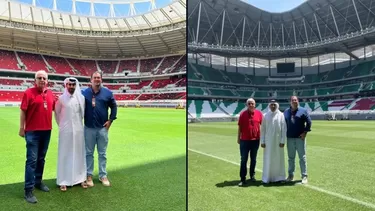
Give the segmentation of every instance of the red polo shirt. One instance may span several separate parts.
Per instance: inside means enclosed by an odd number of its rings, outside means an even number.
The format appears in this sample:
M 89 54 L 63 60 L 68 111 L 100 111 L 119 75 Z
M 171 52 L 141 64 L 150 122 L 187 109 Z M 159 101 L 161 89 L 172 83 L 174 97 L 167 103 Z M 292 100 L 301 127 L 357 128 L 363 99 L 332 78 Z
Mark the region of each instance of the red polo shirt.
M 20 108 L 26 113 L 25 128 L 25 132 L 26 131 L 52 130 L 52 112 L 55 106 L 55 99 L 51 90 L 46 89 L 42 91 L 38 90 L 35 86 L 26 90 L 23 96 Z M 46 109 L 44 105 L 46 103 L 47 107 Z
M 246 141 L 259 140 L 260 138 L 260 126 L 262 123 L 263 118 L 263 114 L 258 110 L 255 109 L 253 112 L 246 110 L 242 112 L 241 113 L 238 122 L 238 124 L 240 128 L 240 139 Z

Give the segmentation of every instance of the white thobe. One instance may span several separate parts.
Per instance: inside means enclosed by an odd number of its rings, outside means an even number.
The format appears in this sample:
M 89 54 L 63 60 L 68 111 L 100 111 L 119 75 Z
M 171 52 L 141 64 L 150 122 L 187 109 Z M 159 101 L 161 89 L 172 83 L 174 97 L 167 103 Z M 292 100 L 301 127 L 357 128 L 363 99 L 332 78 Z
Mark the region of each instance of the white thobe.
M 278 110 L 274 112 L 270 111 L 264 115 L 264 118 L 261 127 L 261 143 L 266 145 L 264 150 L 263 159 L 263 168 L 262 181 L 265 183 L 273 182 L 277 182 L 285 180 L 285 171 L 284 148 L 280 148 L 280 143 L 285 144 L 286 138 L 286 131 L 287 129 L 285 119 L 283 113 Z
M 57 174 L 57 185 L 62 186 L 62 185 L 71 186 L 84 182 L 86 179 L 86 168 L 85 145 L 84 137 L 83 118 L 84 111 L 82 111 L 85 105 L 80 105 L 77 96 L 72 96 L 60 96 L 55 108 L 55 117 L 59 127 L 58 155 Z

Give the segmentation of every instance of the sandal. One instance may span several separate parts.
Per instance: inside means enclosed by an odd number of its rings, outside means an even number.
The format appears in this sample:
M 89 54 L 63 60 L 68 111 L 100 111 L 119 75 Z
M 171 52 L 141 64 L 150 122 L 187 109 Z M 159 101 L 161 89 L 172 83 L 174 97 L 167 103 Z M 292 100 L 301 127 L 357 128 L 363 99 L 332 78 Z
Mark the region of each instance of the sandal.
M 67 187 L 63 185 L 64 186 L 60 186 L 60 190 L 64 192 L 67 191 Z
M 81 185 L 81 187 L 85 189 L 89 187 L 88 186 L 86 182 L 82 182 Z

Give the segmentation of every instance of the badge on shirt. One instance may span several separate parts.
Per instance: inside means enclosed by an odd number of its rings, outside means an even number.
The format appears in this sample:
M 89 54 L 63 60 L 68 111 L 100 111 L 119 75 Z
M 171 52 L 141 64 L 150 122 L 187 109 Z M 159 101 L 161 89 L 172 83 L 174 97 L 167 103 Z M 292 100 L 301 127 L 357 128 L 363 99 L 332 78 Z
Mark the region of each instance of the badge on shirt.
M 95 107 L 95 97 L 93 97 L 92 100 L 92 106 Z
M 47 103 L 48 102 L 44 101 L 44 107 L 47 111 Z

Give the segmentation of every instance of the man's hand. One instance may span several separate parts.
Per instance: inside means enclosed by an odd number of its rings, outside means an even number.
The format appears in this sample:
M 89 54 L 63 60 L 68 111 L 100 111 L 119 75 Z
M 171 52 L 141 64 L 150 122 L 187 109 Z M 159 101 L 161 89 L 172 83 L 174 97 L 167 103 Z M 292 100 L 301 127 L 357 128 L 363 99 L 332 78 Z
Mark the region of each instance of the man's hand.
M 264 148 L 266 147 L 266 144 L 261 144 L 261 147 Z
M 19 135 L 20 137 L 24 137 L 25 135 L 25 133 L 24 128 L 20 128 L 19 131 Z
M 300 138 L 303 140 L 305 140 L 306 136 L 306 132 L 302 133 L 299 137 Z
M 104 126 L 108 131 L 110 127 L 112 122 L 109 120 L 107 121 L 106 122 L 103 126 Z
M 237 143 L 240 144 L 240 139 L 237 139 Z
M 285 144 L 280 143 L 279 145 L 281 149 L 282 148 L 283 148 Z

